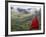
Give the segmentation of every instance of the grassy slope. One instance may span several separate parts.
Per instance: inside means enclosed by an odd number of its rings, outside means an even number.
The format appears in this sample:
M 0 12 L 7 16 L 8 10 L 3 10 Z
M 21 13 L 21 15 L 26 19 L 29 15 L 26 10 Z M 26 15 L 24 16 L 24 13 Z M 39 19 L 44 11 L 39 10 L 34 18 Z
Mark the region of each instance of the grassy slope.
M 28 23 L 29 25 L 28 21 L 30 21 L 31 14 L 18 14 L 18 15 L 14 12 L 12 12 L 11 16 L 12 14 L 11 19 L 12 17 L 11 21 L 11 25 L 12 27 L 11 31 L 15 31 L 22 30 L 29 30 L 29 26 Z

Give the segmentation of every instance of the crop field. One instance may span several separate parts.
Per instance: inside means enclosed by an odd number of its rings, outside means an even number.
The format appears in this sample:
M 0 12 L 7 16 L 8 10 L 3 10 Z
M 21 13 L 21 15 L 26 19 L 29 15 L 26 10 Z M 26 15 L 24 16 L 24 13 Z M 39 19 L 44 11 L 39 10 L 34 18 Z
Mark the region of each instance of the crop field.
M 32 19 L 31 14 L 18 14 L 18 15 L 14 12 L 12 12 L 11 15 L 11 31 L 20 31 L 29 30 L 29 25 L 30 27 L 29 23 L 29 21 L 30 23 Z
M 16 14 L 16 12 L 12 12 L 11 15 L 11 31 L 25 31 L 29 30 L 31 26 L 31 22 L 33 17 L 31 14 Z

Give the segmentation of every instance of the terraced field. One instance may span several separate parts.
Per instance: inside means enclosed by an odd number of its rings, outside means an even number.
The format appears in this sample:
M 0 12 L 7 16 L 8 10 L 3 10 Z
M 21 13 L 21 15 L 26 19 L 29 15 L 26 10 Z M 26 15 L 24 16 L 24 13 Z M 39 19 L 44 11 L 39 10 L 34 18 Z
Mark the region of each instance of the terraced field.
M 29 23 L 29 21 L 30 23 L 32 19 L 32 15 L 30 14 L 17 14 L 14 12 L 12 12 L 11 15 L 11 31 L 22 31 L 29 30 L 29 25 L 30 27 Z
M 34 15 L 30 14 L 32 13 L 28 14 L 20 14 L 22 13 L 18 14 L 16 13 L 18 12 L 11 12 L 11 31 L 25 31 L 29 30 L 31 26 L 31 22 L 34 16 Z M 39 10 L 39 14 L 35 15 L 37 16 L 38 16 L 39 24 L 39 29 L 41 29 L 41 14 Z M 33 29 L 32 28 L 32 30 L 33 30 Z

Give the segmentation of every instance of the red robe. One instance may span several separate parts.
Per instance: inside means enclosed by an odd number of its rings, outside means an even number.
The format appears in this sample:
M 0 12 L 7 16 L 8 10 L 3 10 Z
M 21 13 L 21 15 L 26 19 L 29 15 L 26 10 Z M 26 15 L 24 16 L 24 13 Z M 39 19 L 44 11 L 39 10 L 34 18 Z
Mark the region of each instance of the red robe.
M 39 27 L 39 21 L 37 16 L 35 16 L 32 21 L 32 22 L 30 30 L 34 30 L 32 29 L 37 30 Z

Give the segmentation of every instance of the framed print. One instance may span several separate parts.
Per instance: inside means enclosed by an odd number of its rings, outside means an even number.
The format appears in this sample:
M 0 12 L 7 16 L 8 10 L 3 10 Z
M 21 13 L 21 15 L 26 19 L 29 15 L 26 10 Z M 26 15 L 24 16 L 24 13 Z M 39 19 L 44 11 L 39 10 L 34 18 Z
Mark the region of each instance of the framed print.
M 29 35 L 40 34 L 44 34 L 45 32 L 45 4 L 40 2 L 26 2 L 20 1 L 22 2 L 18 1 L 6 1 L 5 6 L 5 19 L 6 17 L 5 22 L 5 34 L 6 36 L 10 36 L 23 35 Z

